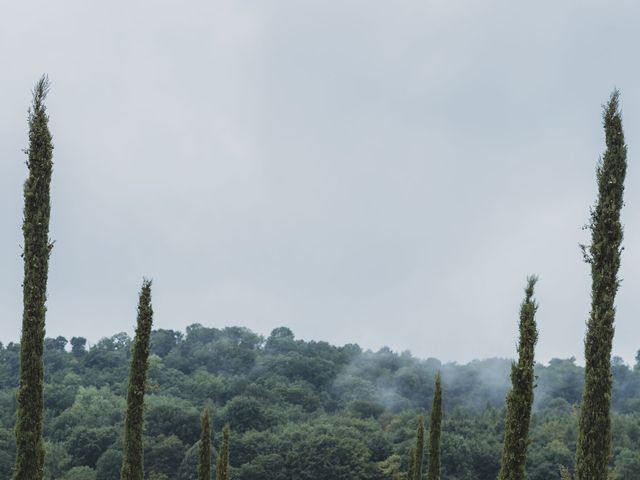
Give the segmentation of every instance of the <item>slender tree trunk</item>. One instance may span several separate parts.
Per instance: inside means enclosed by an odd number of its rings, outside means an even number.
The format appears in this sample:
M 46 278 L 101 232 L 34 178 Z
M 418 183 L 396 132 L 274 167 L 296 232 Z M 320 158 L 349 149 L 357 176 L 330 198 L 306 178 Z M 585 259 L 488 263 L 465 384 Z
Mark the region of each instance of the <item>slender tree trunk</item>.
M 520 309 L 518 357 L 518 362 L 512 364 L 511 375 L 512 387 L 507 397 L 507 409 L 505 425 L 505 434 L 500 472 L 498 476 L 499 480 L 525 480 L 526 453 L 529 442 L 528 438 L 533 400 L 534 379 L 534 356 L 538 333 L 535 318 L 537 305 L 533 297 L 535 284 L 538 279 L 533 275 L 527 279 L 527 285 L 525 289 L 525 298 Z
M 144 279 L 139 297 L 136 334 L 132 350 L 125 424 L 124 455 L 121 476 L 121 480 L 144 480 L 143 453 L 143 441 L 142 443 L 144 398 L 148 365 L 149 347 L 153 313 L 151 302 L 151 281 Z
M 199 451 L 198 480 L 211 480 L 211 436 L 209 412 L 208 408 L 205 409 L 201 419 L 201 435 Z
M 435 386 L 435 390 L 432 407 L 430 423 L 429 442 L 429 460 L 427 480 L 440 480 L 440 445 L 442 414 L 442 395 L 441 376 L 439 371 L 436 376 Z
M 578 480 L 606 480 L 608 475 L 608 465 L 611 452 L 611 426 L 610 409 L 612 385 L 611 352 L 614 332 L 615 298 L 619 285 L 617 274 L 619 269 L 623 235 L 620 219 L 620 212 L 623 205 L 624 182 L 626 173 L 626 149 L 619 106 L 619 91 L 614 91 L 604 109 L 603 117 L 607 149 L 597 169 L 598 198 L 591 214 L 590 228 L 592 235 L 592 241 L 587 254 L 585 247 L 585 259 L 591 266 L 592 286 L 590 314 L 585 342 L 585 384 L 581 407 L 576 458 L 576 476 Z
M 52 245 L 49 240 L 50 202 L 50 185 L 52 170 L 52 139 L 48 127 L 48 118 L 44 103 L 49 85 L 47 77 L 43 76 L 36 85 L 33 92 L 33 103 L 29 113 L 29 146 L 27 163 L 29 174 L 24 186 L 24 217 L 23 221 L 24 253 L 23 313 L 20 358 L 20 375 L 17 399 L 16 444 L 17 450 L 14 480 L 39 480 L 43 478 L 44 451 L 42 435 L 43 409 L 43 391 L 44 373 L 43 358 L 48 270 L 48 262 Z

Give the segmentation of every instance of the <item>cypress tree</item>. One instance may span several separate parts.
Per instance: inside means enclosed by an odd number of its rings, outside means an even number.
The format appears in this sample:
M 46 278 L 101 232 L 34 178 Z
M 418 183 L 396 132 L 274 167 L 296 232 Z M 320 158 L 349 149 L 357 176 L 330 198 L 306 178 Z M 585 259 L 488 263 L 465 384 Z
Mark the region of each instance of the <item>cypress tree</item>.
M 427 480 L 440 480 L 440 443 L 442 416 L 442 395 L 441 376 L 439 371 L 436 376 L 435 385 L 435 390 L 432 407 L 430 423 L 429 442 L 429 462 L 427 476 Z
M 44 103 L 49 87 L 48 77 L 42 76 L 33 90 L 33 99 L 28 118 L 29 130 L 29 144 L 27 165 L 29 172 L 24 188 L 24 204 L 23 221 L 24 249 L 23 253 L 24 265 L 22 332 L 21 338 L 19 387 L 17 395 L 16 448 L 15 480 L 39 480 L 43 478 L 44 451 L 42 435 L 43 411 L 43 391 L 44 371 L 43 358 L 48 270 L 48 262 L 52 246 L 49 239 L 50 203 L 50 185 L 52 170 L 52 139 L 48 126 L 48 117 Z
M 422 415 L 419 418 L 417 430 L 416 435 L 416 443 L 414 451 L 413 462 L 413 467 L 412 469 L 413 477 L 410 477 L 411 480 L 422 480 L 422 473 L 424 450 L 424 419 Z
M 153 313 L 151 302 L 151 281 L 144 279 L 139 297 L 136 332 L 132 350 L 125 422 L 124 455 L 121 473 L 121 480 L 144 480 L 142 433 L 143 429 L 143 420 L 144 398 L 148 365 L 149 347 Z
M 208 408 L 206 408 L 201 419 L 201 435 L 199 451 L 198 480 L 211 480 L 211 436 L 209 412 Z
M 229 464 L 229 438 L 230 434 L 229 425 L 225 425 L 223 429 L 223 434 L 222 441 L 217 460 L 216 480 L 229 480 L 229 474 L 228 470 Z
M 410 480 L 414 480 L 415 475 L 414 471 L 415 467 L 415 447 L 410 448 L 409 457 L 409 466 L 407 475 L 407 479 Z
M 579 480 L 606 480 L 611 446 L 611 427 L 610 408 L 612 384 L 611 357 L 615 311 L 614 301 L 619 285 L 617 274 L 619 269 L 623 235 L 620 219 L 620 212 L 623 204 L 624 181 L 626 173 L 626 149 L 619 106 L 619 93 L 616 89 L 611 95 L 608 103 L 603 108 L 603 121 L 607 148 L 597 167 L 598 199 L 591 213 L 589 227 L 593 238 L 588 250 L 584 246 L 585 260 L 590 264 L 592 281 L 591 309 L 585 342 L 585 385 L 582 399 L 576 457 L 576 475 Z
M 507 396 L 507 406 L 504 441 L 500 471 L 498 476 L 498 480 L 525 480 L 526 453 L 529 441 L 528 437 L 533 400 L 534 378 L 534 355 L 538 334 L 535 319 L 537 304 L 533 298 L 535 284 L 538 279 L 534 276 L 527 278 L 527 285 L 525 289 L 525 298 L 521 305 L 519 327 L 518 361 L 512 364 L 511 373 L 512 388 Z

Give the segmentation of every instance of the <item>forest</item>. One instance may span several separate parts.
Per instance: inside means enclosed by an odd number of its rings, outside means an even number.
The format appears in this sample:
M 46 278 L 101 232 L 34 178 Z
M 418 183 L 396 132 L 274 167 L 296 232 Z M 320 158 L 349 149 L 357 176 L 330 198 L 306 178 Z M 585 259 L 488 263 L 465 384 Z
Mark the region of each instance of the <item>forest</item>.
M 216 457 L 223 424 L 231 424 L 230 459 L 232 478 L 240 480 L 306 479 L 310 480 L 389 479 L 396 472 L 406 472 L 418 415 L 429 411 L 436 371 L 442 372 L 444 413 L 441 453 L 443 480 L 485 480 L 497 478 L 504 432 L 505 404 L 511 360 L 498 358 L 474 361 L 463 365 L 413 357 L 409 352 L 367 351 L 354 344 L 337 347 L 324 342 L 298 340 L 288 328 L 277 328 L 266 338 L 241 327 L 213 328 L 194 323 L 183 332 L 161 329 L 152 331 L 144 441 L 144 460 L 149 479 L 197 479 L 196 467 L 202 405 L 211 404 Z M 45 390 L 45 479 L 110 480 L 120 477 L 123 422 L 132 339 L 123 332 L 104 339 L 87 349 L 85 338 L 46 338 L 44 360 L 47 367 Z M 536 385 L 527 464 L 529 480 L 558 479 L 558 465 L 571 465 L 575 456 L 577 429 L 577 408 L 584 387 L 584 370 L 572 357 L 535 365 Z M 613 480 L 640 478 L 640 362 L 631 367 L 618 358 L 613 359 Z M 0 478 L 8 478 L 14 463 L 15 394 L 19 365 L 19 344 L 7 344 L 0 349 Z

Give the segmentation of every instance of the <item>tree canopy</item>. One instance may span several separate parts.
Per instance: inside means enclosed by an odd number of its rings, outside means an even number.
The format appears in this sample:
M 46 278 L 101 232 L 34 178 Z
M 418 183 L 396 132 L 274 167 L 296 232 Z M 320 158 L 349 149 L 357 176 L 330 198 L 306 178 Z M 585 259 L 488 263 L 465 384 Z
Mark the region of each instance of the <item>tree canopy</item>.
M 476 360 L 467 364 L 443 363 L 433 358 L 421 359 L 385 348 L 373 352 L 353 345 L 336 346 L 323 342 L 297 340 L 289 329 L 280 329 L 266 338 L 244 328 L 230 327 L 219 329 L 193 324 L 186 331 L 152 330 L 144 416 L 145 426 L 143 438 L 145 471 L 152 479 L 197 480 L 202 408 L 211 405 L 213 439 L 212 462 L 215 466 L 224 424 L 230 424 L 230 470 L 233 480 L 250 480 L 302 478 L 316 480 L 330 478 L 387 480 L 408 471 L 410 450 L 415 445 L 416 417 L 430 415 L 437 371 L 442 372 L 443 414 L 441 441 L 441 478 L 463 480 L 497 478 L 505 420 L 505 398 L 510 386 L 511 359 Z M 131 358 L 131 337 L 120 332 L 89 346 L 80 336 L 71 344 L 58 336 L 45 340 L 45 480 L 94 476 L 97 480 L 112 480 L 120 474 L 128 370 Z M 536 364 L 537 383 L 527 459 L 528 480 L 545 480 L 559 477 L 558 465 L 573 466 L 578 418 L 576 409 L 584 384 L 584 370 L 571 359 L 554 359 L 546 365 Z M 613 358 L 613 468 L 614 478 L 640 478 L 640 399 L 640 369 Z M 15 458 L 14 425 L 20 344 L 10 343 L 0 347 L 0 478 L 10 478 Z

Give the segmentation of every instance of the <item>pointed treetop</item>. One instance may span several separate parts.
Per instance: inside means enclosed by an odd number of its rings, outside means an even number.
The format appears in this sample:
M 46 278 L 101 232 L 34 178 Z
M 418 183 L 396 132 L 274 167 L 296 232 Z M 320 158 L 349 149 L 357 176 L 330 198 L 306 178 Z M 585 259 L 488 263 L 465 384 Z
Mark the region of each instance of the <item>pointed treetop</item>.
M 32 92 L 33 98 L 33 105 L 34 111 L 44 107 L 43 103 L 47 96 L 49 92 L 50 86 L 50 82 L 49 78 L 47 74 L 43 74 L 37 82 L 34 87 Z

